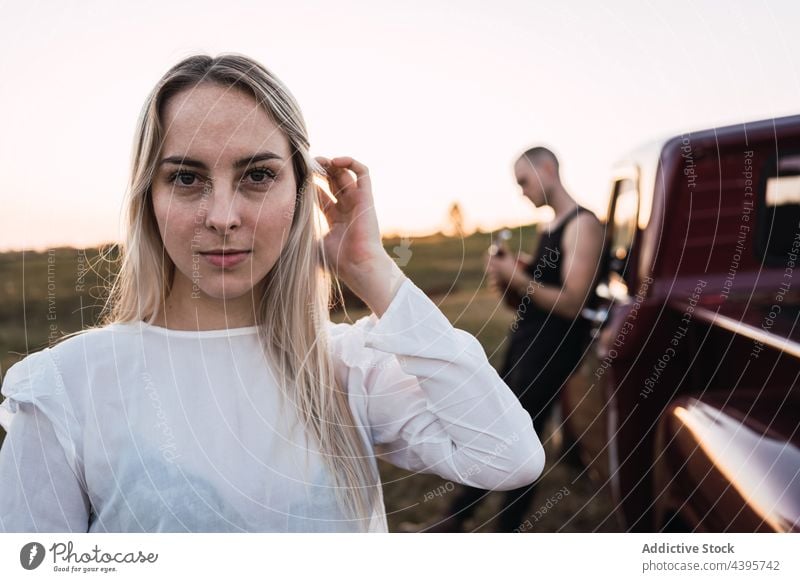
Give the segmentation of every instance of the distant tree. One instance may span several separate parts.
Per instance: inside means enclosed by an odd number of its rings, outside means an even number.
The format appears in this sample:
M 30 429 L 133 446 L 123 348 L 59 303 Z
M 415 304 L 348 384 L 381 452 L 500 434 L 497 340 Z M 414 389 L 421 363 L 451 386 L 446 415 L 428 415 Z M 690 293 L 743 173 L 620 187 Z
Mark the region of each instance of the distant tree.
M 463 223 L 464 221 L 462 212 L 460 206 L 456 201 L 450 206 L 449 213 L 449 220 L 452 233 L 459 238 L 464 236 L 464 230 Z

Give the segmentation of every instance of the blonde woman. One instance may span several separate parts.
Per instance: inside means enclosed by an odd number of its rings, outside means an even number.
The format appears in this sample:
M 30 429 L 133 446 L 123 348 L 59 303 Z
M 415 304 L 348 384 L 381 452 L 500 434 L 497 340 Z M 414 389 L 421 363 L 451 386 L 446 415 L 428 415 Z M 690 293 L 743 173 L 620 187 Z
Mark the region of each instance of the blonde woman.
M 305 123 L 294 97 L 268 69 L 242 55 L 188 57 L 168 71 L 148 96 L 137 127 L 127 205 L 127 231 L 120 265 L 102 323 L 23 359 L 9 369 L 3 383 L 0 420 L 8 432 L 0 454 L 0 526 L 5 531 L 141 532 L 260 531 L 388 531 L 375 455 L 398 466 L 485 489 L 510 490 L 535 481 L 541 473 L 545 457 L 530 417 L 488 362 L 477 339 L 452 325 L 386 253 L 381 245 L 368 168 L 349 157 L 311 159 Z M 351 288 L 373 312 L 353 324 L 333 324 L 329 318 L 333 274 Z M 328 196 L 311 178 L 326 175 L 333 197 Z

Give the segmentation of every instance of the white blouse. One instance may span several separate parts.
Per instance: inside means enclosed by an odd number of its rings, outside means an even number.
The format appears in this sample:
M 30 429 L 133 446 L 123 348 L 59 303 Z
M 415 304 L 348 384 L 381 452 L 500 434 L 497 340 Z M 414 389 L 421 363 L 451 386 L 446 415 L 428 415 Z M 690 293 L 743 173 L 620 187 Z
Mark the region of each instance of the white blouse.
M 0 528 L 6 532 L 306 532 L 355 531 L 338 508 L 331 479 L 317 450 L 309 446 L 304 433 L 279 407 L 279 388 L 260 344 L 256 326 L 208 331 L 178 331 L 138 322 L 91 329 L 22 359 L 8 370 L 2 386 L 0 422 L 8 433 L 0 451 Z M 544 469 L 544 452 L 529 415 L 489 363 L 476 337 L 452 326 L 435 304 L 406 277 L 382 317 L 371 314 L 352 324 L 328 324 L 336 372 L 348 390 L 350 405 L 362 436 L 379 457 L 402 468 L 485 489 L 510 490 L 534 482 Z M 369 531 L 387 532 L 383 497 L 369 524 Z M 369 457 L 377 473 L 375 455 Z

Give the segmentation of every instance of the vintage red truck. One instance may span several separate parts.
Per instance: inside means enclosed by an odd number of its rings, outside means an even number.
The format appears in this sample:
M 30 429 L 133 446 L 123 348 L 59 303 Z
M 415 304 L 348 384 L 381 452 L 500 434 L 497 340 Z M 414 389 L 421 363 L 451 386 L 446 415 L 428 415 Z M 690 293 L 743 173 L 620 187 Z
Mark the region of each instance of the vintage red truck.
M 686 133 L 637 149 L 615 166 L 608 205 L 605 263 L 597 285 L 596 308 L 583 311 L 594 323 L 593 338 L 562 393 L 562 415 L 567 441 L 599 484 L 610 486 L 620 527 L 627 531 L 684 531 L 743 532 L 800 530 L 800 332 L 797 325 L 800 312 L 800 115 Z

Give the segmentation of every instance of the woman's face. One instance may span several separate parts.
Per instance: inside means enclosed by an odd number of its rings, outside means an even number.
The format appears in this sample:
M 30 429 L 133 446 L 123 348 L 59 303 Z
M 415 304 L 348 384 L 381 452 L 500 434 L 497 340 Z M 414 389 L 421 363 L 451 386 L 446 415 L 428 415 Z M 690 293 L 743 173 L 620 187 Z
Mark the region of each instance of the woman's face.
M 152 198 L 156 219 L 167 253 L 177 267 L 172 292 L 181 298 L 234 300 L 258 288 L 275 264 L 288 238 L 297 192 L 288 139 L 253 98 L 240 90 L 203 83 L 176 94 L 165 103 L 163 125 L 166 130 L 165 141 L 152 183 Z

